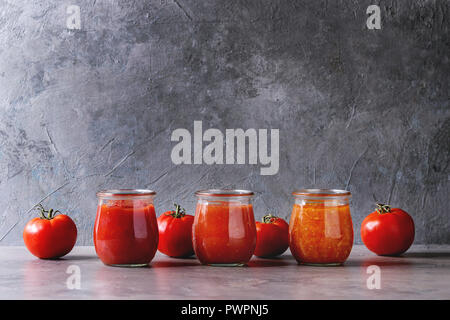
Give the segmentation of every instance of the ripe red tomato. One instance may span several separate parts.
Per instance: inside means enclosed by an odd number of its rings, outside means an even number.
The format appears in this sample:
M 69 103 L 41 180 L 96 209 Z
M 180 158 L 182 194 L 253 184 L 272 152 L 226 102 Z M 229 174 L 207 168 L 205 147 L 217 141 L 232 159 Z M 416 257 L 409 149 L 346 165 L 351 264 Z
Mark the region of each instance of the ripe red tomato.
M 192 239 L 192 227 L 194 220 L 194 216 L 185 214 L 185 210 L 181 209 L 180 205 L 175 204 L 176 210 L 168 211 L 161 215 L 157 220 L 158 222 L 159 236 L 158 251 L 171 257 L 180 258 L 190 256 L 194 254 Z
M 53 209 L 45 210 L 41 204 L 36 207 L 40 212 L 40 216 L 29 221 L 24 228 L 23 235 L 24 242 L 29 251 L 38 258 L 45 259 L 53 259 L 61 257 L 67 254 L 71 251 L 75 244 L 77 236 L 77 229 L 75 224 L 69 216 L 63 214 L 55 215 L 60 212 L 58 210 L 54 211 Z
M 378 208 L 364 219 L 361 226 L 361 237 L 363 242 L 367 248 L 378 255 L 399 255 L 407 251 L 412 244 L 414 240 L 415 231 L 414 222 L 410 215 L 401 209 L 397 208 L 391 208 L 389 205 L 377 204 Z
M 254 253 L 255 256 L 262 257 L 272 257 L 280 255 L 286 251 L 289 245 L 289 226 L 286 221 L 281 218 L 269 214 L 263 217 L 262 222 L 256 222 L 257 236 L 256 247 Z

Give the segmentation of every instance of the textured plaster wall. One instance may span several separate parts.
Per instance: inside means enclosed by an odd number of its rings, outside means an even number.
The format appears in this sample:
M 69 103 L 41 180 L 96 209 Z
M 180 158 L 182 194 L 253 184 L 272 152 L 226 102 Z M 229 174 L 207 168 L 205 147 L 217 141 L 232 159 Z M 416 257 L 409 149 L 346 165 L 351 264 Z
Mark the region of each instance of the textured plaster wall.
M 288 219 L 292 204 L 291 191 L 302 187 L 347 188 L 353 193 L 352 210 L 356 242 L 360 242 L 359 229 L 362 220 L 373 208 L 374 198 L 404 208 L 414 217 L 416 224 L 416 243 L 450 243 L 449 191 L 450 113 L 449 93 L 450 1 L 365 1 L 283 1 L 269 0 L 239 1 L 135 0 L 49 1 L 0 0 L 0 244 L 21 245 L 23 226 L 35 213 L 29 210 L 40 201 L 70 214 L 77 223 L 79 231 L 78 244 L 91 245 L 96 206 L 95 192 L 100 189 L 126 187 L 152 188 L 157 191 L 156 206 L 158 214 L 169 209 L 175 200 L 193 213 L 195 206 L 194 191 L 202 188 L 219 187 L 249 188 L 255 191 L 255 214 L 258 219 L 270 211 Z M 280 129 L 280 167 L 278 175 L 261 176 L 259 165 L 174 165 L 169 156 L 175 143 L 170 141 L 171 132 L 179 127 L 193 131 L 193 120 L 202 120 L 204 129 L 249 128 Z M 382 30 L 368 30 L 366 9 L 372 3 L 381 7 Z M 77 4 L 81 10 L 81 30 L 68 30 L 66 7 Z

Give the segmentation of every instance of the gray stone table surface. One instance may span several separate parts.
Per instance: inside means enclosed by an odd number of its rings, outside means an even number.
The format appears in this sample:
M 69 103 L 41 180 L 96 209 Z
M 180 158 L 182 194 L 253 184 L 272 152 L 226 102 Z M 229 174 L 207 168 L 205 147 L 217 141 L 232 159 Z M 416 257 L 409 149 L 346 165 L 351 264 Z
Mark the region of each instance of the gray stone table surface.
M 0 247 L 0 299 L 202 299 L 450 299 L 450 245 L 414 246 L 401 257 L 380 257 L 370 252 L 363 245 L 355 245 L 346 263 L 339 267 L 315 267 L 298 265 L 289 252 L 277 259 L 261 259 L 253 257 L 247 267 L 228 268 L 203 266 L 195 259 L 173 259 L 158 253 L 148 268 L 119 268 L 106 266 L 97 258 L 94 247 L 75 247 L 71 253 L 61 260 L 40 260 L 31 255 L 24 247 Z M 371 275 L 366 272 L 369 265 L 377 265 L 380 269 L 381 289 L 368 289 L 367 280 Z M 68 289 L 67 282 L 74 268 L 80 271 L 80 289 Z

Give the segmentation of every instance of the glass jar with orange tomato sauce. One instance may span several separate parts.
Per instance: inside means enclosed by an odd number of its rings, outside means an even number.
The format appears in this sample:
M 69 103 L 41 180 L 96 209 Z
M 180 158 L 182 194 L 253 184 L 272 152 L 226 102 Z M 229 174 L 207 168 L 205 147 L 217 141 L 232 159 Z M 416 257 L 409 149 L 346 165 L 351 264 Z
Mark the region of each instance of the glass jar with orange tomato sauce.
M 256 246 L 256 229 L 253 210 L 251 202 L 254 192 L 245 190 L 232 190 L 212 189 L 195 192 L 198 199 L 193 227 L 193 246 L 197 257 L 202 264 L 217 266 L 241 266 L 246 264 L 252 256 Z
M 155 211 L 153 203 L 153 199 L 156 193 L 152 190 L 132 189 L 121 189 L 117 190 L 108 190 L 97 192 L 98 202 L 98 206 L 94 229 L 94 243 L 97 254 L 104 264 L 114 266 L 123 266 L 132 267 L 147 266 L 153 258 L 157 249 L 159 236 Z
M 349 200 L 351 196 L 350 192 L 344 190 L 328 189 L 304 189 L 292 192 L 295 200 L 290 220 L 289 230 L 290 246 L 291 252 L 297 261 L 302 264 L 317 265 L 340 265 L 347 259 L 351 251 L 353 244 L 353 227 L 350 213 Z

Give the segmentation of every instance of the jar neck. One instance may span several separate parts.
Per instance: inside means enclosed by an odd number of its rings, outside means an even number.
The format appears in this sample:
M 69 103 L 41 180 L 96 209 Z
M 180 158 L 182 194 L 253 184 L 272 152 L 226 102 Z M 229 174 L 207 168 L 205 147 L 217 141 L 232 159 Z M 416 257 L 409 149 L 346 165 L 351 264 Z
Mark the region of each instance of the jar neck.
M 197 194 L 198 202 L 198 203 L 203 204 L 208 204 L 212 203 L 221 204 L 234 204 L 232 203 L 241 204 L 251 204 L 253 197 L 254 196 L 228 196 L 230 197 L 224 196 L 198 196 Z
M 207 190 L 201 190 L 196 192 L 195 194 L 198 198 L 198 203 L 209 203 L 213 202 L 222 203 L 236 203 L 247 204 L 251 203 L 251 201 L 254 195 L 252 191 L 248 190 L 230 189 L 209 189 Z
M 149 200 L 153 201 L 153 199 L 156 194 L 153 190 L 143 189 L 111 189 L 109 190 L 104 190 L 97 192 L 97 197 L 101 200 Z
M 153 202 L 154 197 L 153 195 L 149 195 L 131 196 L 123 196 L 117 195 L 119 196 L 111 195 L 109 196 L 98 196 L 98 199 L 101 200 L 118 200 L 116 201 L 123 200 L 128 200 L 132 201 L 136 200 L 142 200 L 149 201 Z
M 349 203 L 350 197 L 344 196 L 346 197 L 321 197 L 323 198 L 317 197 L 299 196 L 295 196 L 294 198 L 295 200 L 295 204 L 302 205 L 310 204 L 311 205 L 315 205 L 332 206 L 349 205 Z
M 294 199 L 296 204 L 323 204 L 326 206 L 344 205 L 348 205 L 351 197 L 351 193 L 347 190 L 333 189 L 300 189 L 293 192 Z

